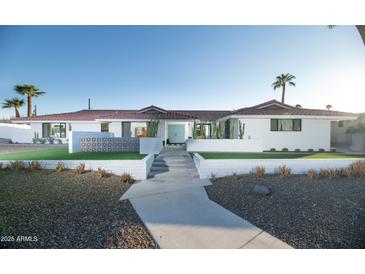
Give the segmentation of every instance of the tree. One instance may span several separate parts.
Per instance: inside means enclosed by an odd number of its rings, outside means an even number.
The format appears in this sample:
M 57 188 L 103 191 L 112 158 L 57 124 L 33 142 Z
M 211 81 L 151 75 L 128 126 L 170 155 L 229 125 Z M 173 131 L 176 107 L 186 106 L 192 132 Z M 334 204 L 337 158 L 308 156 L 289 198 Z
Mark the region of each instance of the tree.
M 295 84 L 292 80 L 296 79 L 296 77 L 288 73 L 286 74 L 282 74 L 276 77 L 276 80 L 272 85 L 274 89 L 275 90 L 281 87 L 282 89 L 282 97 L 281 102 L 284 103 L 285 101 L 285 93 L 286 85 L 288 84 L 291 86 L 295 86 Z
M 298 104 L 294 107 L 298 108 L 302 108 L 303 107 L 299 104 Z
M 326 104 L 326 109 L 329 110 L 332 108 L 332 105 L 328 104 L 327 106 Z
M 16 118 L 20 118 L 19 109 L 20 108 L 24 105 L 24 100 L 22 99 L 16 98 L 12 98 L 14 99 L 7 99 L 3 104 L 2 108 L 14 108 L 15 110 L 15 114 Z
M 25 85 L 16 85 L 14 89 L 15 89 L 16 92 L 22 95 L 26 95 L 27 97 L 27 116 L 30 117 L 32 116 L 32 97 L 39 97 L 45 94 L 45 92 L 41 91 L 33 85 L 29 85 L 23 84 Z

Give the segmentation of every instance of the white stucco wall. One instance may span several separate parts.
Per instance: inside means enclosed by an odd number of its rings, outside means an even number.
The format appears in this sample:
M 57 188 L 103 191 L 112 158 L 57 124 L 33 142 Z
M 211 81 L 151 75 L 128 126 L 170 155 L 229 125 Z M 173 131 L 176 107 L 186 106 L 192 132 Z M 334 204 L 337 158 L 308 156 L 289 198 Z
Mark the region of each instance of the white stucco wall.
M 190 139 L 186 141 L 186 147 L 188 152 L 263 152 L 263 144 L 262 140 L 246 139 Z
M 113 122 L 109 123 L 109 132 L 113 133 L 114 135 L 114 137 L 121 137 L 122 135 L 122 123 L 120 122 Z
M 55 169 L 59 162 L 63 162 L 66 169 L 75 169 L 80 163 L 84 163 L 87 170 L 96 170 L 100 168 L 104 169 L 109 172 L 117 175 L 121 175 L 125 173 L 132 175 L 136 180 L 142 180 L 146 179 L 151 168 L 155 155 L 151 154 L 140 160 L 66 160 L 62 161 L 54 160 L 49 160 L 39 161 L 42 169 Z M 11 161 L 5 160 L 0 161 L 5 166 L 9 165 Z M 21 161 L 27 166 L 31 160 L 25 160 Z
M 0 138 L 8 139 L 15 143 L 31 143 L 34 136 L 34 134 L 30 126 L 29 125 L 13 124 L 0 123 Z
M 347 158 L 325 159 L 234 159 L 212 160 L 207 160 L 201 157 L 198 153 L 194 153 L 194 161 L 199 173 L 200 178 L 209 178 L 213 175 L 219 177 L 232 175 L 233 173 L 242 174 L 249 174 L 258 166 L 264 166 L 267 174 L 278 173 L 279 165 L 285 165 L 291 169 L 293 174 L 306 174 L 310 168 L 318 171 L 323 168 L 342 168 L 348 166 L 354 162 L 365 159 L 359 158 Z
M 141 138 L 140 139 L 140 148 L 139 153 L 142 154 L 158 154 L 162 149 L 162 138 L 156 137 L 157 138 L 149 137 L 143 137 Z
M 263 140 L 264 150 L 269 150 L 273 148 L 280 150 L 287 148 L 291 150 L 299 149 L 304 150 L 312 149 L 317 150 L 321 148 L 326 150 L 330 150 L 330 120 L 312 119 L 302 119 L 302 131 L 294 132 L 296 131 L 271 131 L 270 119 L 240 119 L 245 125 L 245 130 L 244 139 L 258 139 Z

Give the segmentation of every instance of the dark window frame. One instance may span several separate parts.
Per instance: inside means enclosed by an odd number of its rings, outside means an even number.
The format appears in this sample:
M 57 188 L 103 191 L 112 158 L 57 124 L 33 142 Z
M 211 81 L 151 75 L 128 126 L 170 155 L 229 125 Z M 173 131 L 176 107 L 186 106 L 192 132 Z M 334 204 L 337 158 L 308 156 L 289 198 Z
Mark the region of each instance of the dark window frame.
M 270 122 L 270 131 L 275 132 L 301 132 L 302 130 L 302 119 L 271 119 Z M 279 121 L 284 121 L 282 120 L 289 121 L 287 120 L 292 121 L 292 123 L 291 130 L 279 130 Z M 294 126 L 294 121 L 299 121 L 299 130 L 296 130 Z M 273 121 L 275 124 L 276 129 L 273 129 Z
M 66 131 L 67 123 L 42 123 L 42 138 L 50 138 L 48 137 L 55 138 L 66 138 L 67 134 L 67 129 Z M 49 130 L 50 132 L 51 130 L 51 126 L 54 125 L 59 125 L 60 133 L 60 137 L 51 136 L 49 131 L 48 133 L 46 137 L 45 134 L 45 130 L 44 126 L 46 125 L 49 125 Z M 61 126 L 64 125 L 63 127 Z M 60 130 L 63 129 L 65 130 Z

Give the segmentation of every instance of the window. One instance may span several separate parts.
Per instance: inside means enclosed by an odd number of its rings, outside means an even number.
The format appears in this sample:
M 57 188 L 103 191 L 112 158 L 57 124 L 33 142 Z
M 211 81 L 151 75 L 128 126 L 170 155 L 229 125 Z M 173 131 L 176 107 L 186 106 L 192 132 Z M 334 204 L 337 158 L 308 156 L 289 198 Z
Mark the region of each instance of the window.
M 131 122 L 122 122 L 122 137 L 131 137 Z
M 338 127 L 341 128 L 344 126 L 344 121 L 339 121 L 338 123 Z
M 301 131 L 301 119 L 271 119 L 271 131 Z
M 45 138 L 51 137 L 54 138 L 66 138 L 66 123 L 43 123 L 42 126 L 42 137 Z
M 101 123 L 101 132 L 109 132 L 109 123 Z
M 199 138 L 203 138 L 207 139 L 211 138 L 211 124 L 206 123 L 202 124 L 203 123 L 197 123 L 196 126 L 196 133 L 198 137 Z

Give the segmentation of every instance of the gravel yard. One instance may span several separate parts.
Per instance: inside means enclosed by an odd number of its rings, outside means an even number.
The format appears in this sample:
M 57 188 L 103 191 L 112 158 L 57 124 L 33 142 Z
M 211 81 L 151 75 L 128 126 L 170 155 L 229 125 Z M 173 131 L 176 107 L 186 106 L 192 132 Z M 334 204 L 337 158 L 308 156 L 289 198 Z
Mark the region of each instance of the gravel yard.
M 66 171 L 59 173 L 52 171 L 36 171 L 29 173 L 22 171 L 1 171 L 0 172 L 0 234 L 8 236 L 1 237 L 0 248 L 158 248 L 140 220 L 129 201 L 118 201 L 122 194 L 128 189 L 130 185 L 121 183 L 119 177 L 113 176 L 106 178 L 100 178 L 91 172 L 78 175 L 73 171 Z M 22 238 L 17 236 L 25 236 L 29 238 Z M 11 240 L 13 235 L 15 240 Z
M 259 179 L 252 175 L 243 175 L 234 177 L 232 176 L 216 179 L 211 186 L 206 187 L 210 199 L 216 202 L 264 230 L 296 248 L 365 248 L 365 180 L 352 178 L 323 179 L 311 179 L 304 176 L 292 176 L 288 178 L 281 178 L 277 176 L 269 176 L 264 179 Z M 261 184 L 271 188 L 272 193 L 268 195 L 253 193 L 255 184 Z

